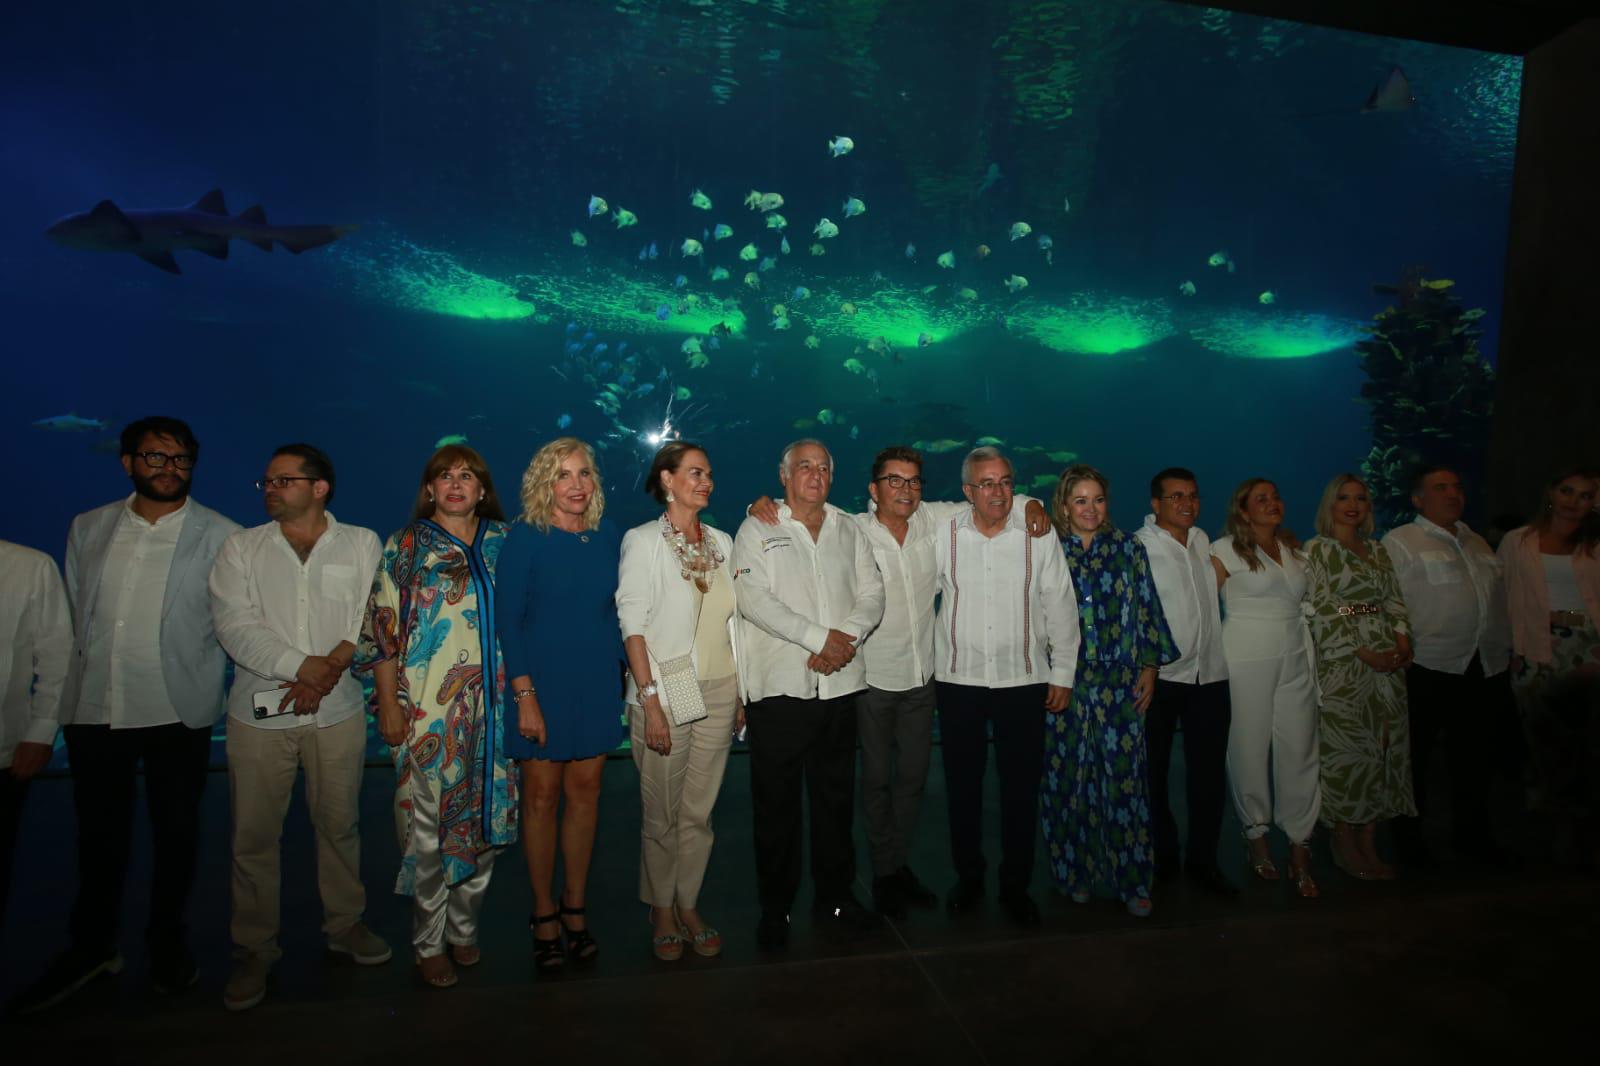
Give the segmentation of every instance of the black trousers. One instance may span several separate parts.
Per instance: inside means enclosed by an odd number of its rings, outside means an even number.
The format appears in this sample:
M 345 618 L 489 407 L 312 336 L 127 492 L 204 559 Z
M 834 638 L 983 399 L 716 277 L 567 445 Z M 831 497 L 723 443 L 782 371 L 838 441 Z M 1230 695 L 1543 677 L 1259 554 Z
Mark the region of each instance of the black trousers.
M 1026 890 L 1031 878 L 1039 828 L 1038 803 L 1046 742 L 1044 702 L 1048 686 L 1042 684 L 1000 689 L 937 682 L 936 691 L 953 860 L 958 876 L 964 880 L 982 880 L 987 866 L 982 849 L 983 785 L 988 755 L 988 738 L 992 732 L 1000 788 L 1001 852 L 999 879 L 1001 890 Z
M 14 855 L 19 833 L 21 815 L 29 785 L 14 778 L 9 769 L 0 770 L 0 932 L 5 928 L 6 908 L 10 890 L 14 865 Z
M 1505 674 L 1485 679 L 1479 658 L 1475 655 L 1462 675 L 1438 671 L 1414 664 L 1407 669 L 1407 692 L 1416 817 L 1395 819 L 1394 827 L 1399 844 L 1411 850 L 1421 849 L 1423 824 L 1429 820 L 1437 822 L 1438 814 L 1430 810 L 1431 767 L 1436 753 L 1442 746 L 1449 776 L 1451 840 L 1458 850 L 1471 850 L 1488 836 L 1489 808 L 1488 800 L 1496 748 L 1506 734 L 1506 717 L 1510 714 L 1509 695 Z
M 210 731 L 175 723 L 151 728 L 113 729 L 104 725 L 67 725 L 62 728 L 71 767 L 77 823 L 79 889 L 70 920 L 71 947 L 81 953 L 103 957 L 116 949 L 125 878 L 130 854 L 137 768 L 142 761 L 153 854 L 147 941 L 158 951 L 184 941 L 184 913 L 195 875 L 200 805 L 209 764 Z
M 746 709 L 758 893 L 763 913 L 788 914 L 800 886 L 802 863 L 802 791 L 809 801 L 809 834 L 816 907 L 832 907 L 850 894 L 855 874 L 855 851 L 852 836 L 856 743 L 856 694 L 824 700 L 774 696 L 753 702 Z
M 1181 862 L 1178 830 L 1169 799 L 1169 772 L 1175 731 L 1182 728 L 1188 826 L 1186 846 L 1187 864 L 1195 869 L 1215 865 L 1226 796 L 1226 756 L 1232 714 L 1227 680 L 1203 684 L 1157 680 L 1153 701 L 1146 716 L 1151 811 L 1154 831 L 1155 862 L 1162 871 L 1176 872 Z

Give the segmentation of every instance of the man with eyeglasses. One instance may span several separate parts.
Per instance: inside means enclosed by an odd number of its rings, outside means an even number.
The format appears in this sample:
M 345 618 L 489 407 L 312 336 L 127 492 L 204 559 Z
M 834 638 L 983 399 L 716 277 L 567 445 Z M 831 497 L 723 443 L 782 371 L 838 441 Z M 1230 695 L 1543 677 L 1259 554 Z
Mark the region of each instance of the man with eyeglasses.
M 1231 718 L 1227 665 L 1222 651 L 1219 594 L 1210 557 L 1210 538 L 1197 526 L 1201 501 L 1194 472 L 1170 466 L 1151 478 L 1151 512 L 1135 535 L 1145 547 L 1162 609 L 1181 657 L 1160 667 L 1154 698 L 1146 716 L 1150 787 L 1157 881 L 1170 881 L 1181 870 L 1202 889 L 1225 898 L 1237 895 L 1237 887 L 1222 874 L 1216 862 L 1226 794 L 1226 757 Z M 1181 856 L 1177 827 L 1169 801 L 1170 760 L 1175 734 L 1182 727 L 1188 823 L 1186 857 Z
M 280 840 L 298 769 L 305 771 L 307 803 L 317 842 L 317 868 L 328 950 L 367 966 L 390 960 L 391 947 L 364 925 L 365 892 L 360 878 L 359 795 L 365 752 L 365 698 L 360 684 L 349 671 L 382 547 L 373 530 L 338 522 L 327 508 L 335 495 L 335 471 L 329 456 L 310 444 L 287 444 L 275 450 L 258 485 L 270 521 L 227 538 L 208 579 L 217 635 L 237 667 L 228 700 L 227 753 L 233 812 L 232 916 L 235 968 L 224 988 L 224 1007 L 247 1010 L 265 999 L 268 973 L 279 957 Z
M 11 1005 L 19 1013 L 43 1010 L 67 998 L 97 975 L 122 971 L 117 929 L 131 844 L 136 772 L 142 762 L 153 853 L 147 941 L 151 979 L 159 990 L 175 994 L 196 983 L 199 971 L 185 939 L 184 912 L 194 879 L 200 807 L 208 770 L 211 730 L 222 710 L 226 657 L 213 629 L 206 580 L 217 551 L 238 525 L 189 498 L 200 445 L 187 423 L 159 415 L 132 422 L 121 433 L 121 463 L 134 488 L 131 496 L 77 516 L 70 527 L 64 575 L 76 633 L 60 706 L 77 813 L 78 895 L 71 912 L 70 945 Z
M 868 486 L 869 512 L 851 516 L 867 539 L 885 586 L 884 619 L 860 646 L 868 685 L 857 704 L 857 728 L 861 751 L 861 804 L 874 872 L 872 887 L 874 909 L 887 918 L 904 919 L 910 906 L 935 907 L 938 900 L 909 867 L 909 854 L 931 755 L 934 708 L 934 613 L 938 574 L 933 542 L 940 524 L 962 513 L 970 505 L 923 500 L 923 455 L 910 447 L 895 446 L 882 450 L 874 459 Z M 1022 514 L 1032 536 L 1043 536 L 1052 529 L 1042 503 L 1019 495 L 1014 506 Z M 750 514 L 775 526 L 777 503 L 764 498 L 752 506 Z
M 1038 801 L 1045 754 L 1045 715 L 1065 712 L 1070 701 L 1080 637 L 1072 579 L 1056 534 L 1035 542 L 1014 512 L 1014 476 L 1011 464 L 996 447 L 978 447 L 962 463 L 962 482 L 970 507 L 940 525 L 935 543 L 940 595 L 935 636 L 935 672 L 952 850 L 958 881 L 947 900 L 947 910 L 956 915 L 974 910 L 984 895 L 986 863 L 982 851 L 983 784 L 991 732 L 1000 787 L 1001 826 L 1000 903 L 1012 921 L 1027 928 L 1040 925 L 1040 911 L 1029 894 L 1038 828 Z

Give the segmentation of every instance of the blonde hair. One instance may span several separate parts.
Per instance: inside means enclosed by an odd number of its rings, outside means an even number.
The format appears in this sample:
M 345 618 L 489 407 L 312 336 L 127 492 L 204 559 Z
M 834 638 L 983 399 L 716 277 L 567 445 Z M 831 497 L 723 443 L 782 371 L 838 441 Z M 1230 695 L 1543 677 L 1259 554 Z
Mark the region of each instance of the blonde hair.
M 1263 568 L 1256 554 L 1256 545 L 1250 525 L 1244 514 L 1244 505 L 1250 494 L 1258 485 L 1267 484 L 1276 489 L 1276 484 L 1269 479 L 1258 477 L 1245 480 L 1233 491 L 1225 527 L 1225 535 L 1231 537 L 1236 552 L 1252 572 Z M 1294 554 L 1299 555 L 1300 542 L 1290 529 L 1280 522 L 1275 532 L 1276 539 L 1286 544 Z
M 1052 522 L 1063 541 L 1072 535 L 1067 509 L 1067 502 L 1075 485 L 1084 481 L 1094 481 L 1099 485 L 1109 501 L 1109 485 L 1107 479 L 1097 468 L 1084 464 L 1077 464 L 1068 467 L 1061 473 L 1052 497 L 1050 512 Z M 1109 531 L 1114 528 L 1107 514 L 1107 521 L 1101 531 Z
M 523 509 L 519 519 L 548 534 L 554 511 L 554 487 L 562 462 L 572 454 L 582 451 L 594 475 L 594 492 L 583 515 L 586 528 L 593 530 L 597 528 L 605 507 L 605 499 L 594 451 L 589 444 L 575 437 L 562 437 L 548 442 L 535 453 L 522 477 L 520 497 Z
M 1333 534 L 1332 513 L 1339 493 L 1345 485 L 1352 483 L 1358 484 L 1368 493 L 1370 502 L 1370 488 L 1361 477 L 1348 472 L 1336 475 L 1326 486 L 1317 509 L 1314 525 L 1318 534 L 1330 538 Z M 1370 538 L 1375 533 L 1375 523 L 1370 505 L 1368 513 L 1360 525 L 1358 531 L 1361 536 Z

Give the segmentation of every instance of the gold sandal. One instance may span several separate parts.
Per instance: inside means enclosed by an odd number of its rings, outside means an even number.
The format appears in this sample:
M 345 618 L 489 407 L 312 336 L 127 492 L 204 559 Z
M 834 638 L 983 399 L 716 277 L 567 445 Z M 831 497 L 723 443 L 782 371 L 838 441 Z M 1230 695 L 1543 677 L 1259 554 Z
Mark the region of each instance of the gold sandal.
M 455 986 L 459 979 L 449 958 L 442 954 L 427 956 L 415 956 L 419 974 L 426 983 L 432 987 L 442 989 Z

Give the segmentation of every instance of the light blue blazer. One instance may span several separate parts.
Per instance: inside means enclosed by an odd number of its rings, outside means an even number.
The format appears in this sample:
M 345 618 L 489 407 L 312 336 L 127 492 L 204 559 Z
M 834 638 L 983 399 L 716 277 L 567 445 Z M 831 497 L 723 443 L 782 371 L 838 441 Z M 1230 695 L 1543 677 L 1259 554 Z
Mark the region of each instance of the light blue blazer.
M 214 632 L 207 581 L 215 558 L 226 538 L 241 527 L 231 520 L 191 499 L 171 564 L 162 605 L 160 640 L 163 671 L 168 697 L 181 720 L 192 729 L 212 726 L 224 712 L 224 682 L 227 657 Z M 66 585 L 73 616 L 75 639 L 61 704 L 62 724 L 73 723 L 80 697 L 86 657 L 86 643 L 112 537 L 126 501 L 120 500 L 78 515 L 71 524 L 65 562 Z

